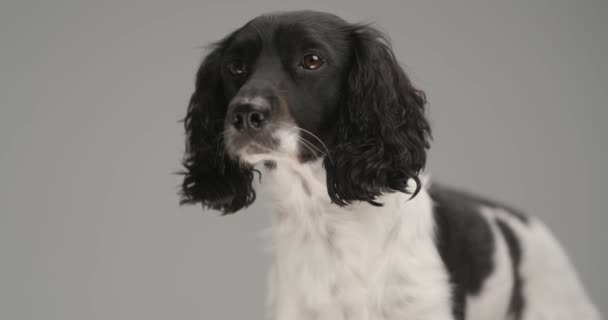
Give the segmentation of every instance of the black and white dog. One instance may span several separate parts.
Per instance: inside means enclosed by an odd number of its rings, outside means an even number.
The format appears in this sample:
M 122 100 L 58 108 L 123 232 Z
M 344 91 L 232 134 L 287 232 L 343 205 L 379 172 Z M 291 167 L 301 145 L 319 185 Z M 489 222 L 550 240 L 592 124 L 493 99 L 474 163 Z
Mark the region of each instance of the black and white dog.
M 468 194 L 429 183 L 422 174 L 431 133 L 425 114 L 425 94 L 413 87 L 381 33 L 367 25 L 350 24 L 333 15 L 308 11 L 261 15 L 218 42 L 200 66 L 184 125 L 187 133 L 182 202 L 233 213 L 253 203 L 257 195 L 251 185 L 258 173 L 273 202 L 272 242 L 276 260 L 270 273 L 269 318 L 279 320 L 351 320 L 546 319 L 591 320 L 600 318 L 581 285 L 575 271 L 557 241 L 540 221 L 509 208 Z

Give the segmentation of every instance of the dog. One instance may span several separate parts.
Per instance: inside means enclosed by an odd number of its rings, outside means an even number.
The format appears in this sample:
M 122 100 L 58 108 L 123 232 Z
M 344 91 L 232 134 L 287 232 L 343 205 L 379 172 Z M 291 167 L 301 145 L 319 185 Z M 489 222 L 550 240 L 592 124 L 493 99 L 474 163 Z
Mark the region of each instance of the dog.
M 181 202 L 218 210 L 226 214 L 237 212 L 255 202 L 254 179 L 266 191 L 273 206 L 271 234 L 274 259 L 269 278 L 268 318 L 279 320 L 367 320 L 562 319 L 590 320 L 601 319 L 559 243 L 539 220 L 507 206 L 431 182 L 423 172 L 432 131 L 425 114 L 425 93 L 415 88 L 398 62 L 385 36 L 369 24 L 351 24 L 332 14 L 309 11 L 298 11 L 261 15 L 214 44 L 198 70 L 185 121 L 186 141 Z

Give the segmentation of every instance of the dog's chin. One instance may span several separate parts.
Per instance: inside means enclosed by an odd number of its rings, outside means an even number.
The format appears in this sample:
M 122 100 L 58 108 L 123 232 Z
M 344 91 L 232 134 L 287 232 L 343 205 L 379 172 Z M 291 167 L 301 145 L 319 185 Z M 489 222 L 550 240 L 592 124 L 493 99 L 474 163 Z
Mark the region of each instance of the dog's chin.
M 284 135 L 280 136 L 269 135 L 269 137 L 247 137 L 238 135 L 229 137 L 226 144 L 226 150 L 231 158 L 242 164 L 253 166 L 267 162 L 273 162 L 292 161 L 297 160 L 298 156 L 297 148 L 290 145 L 288 136 Z
M 298 161 L 297 133 L 289 130 L 278 130 L 273 132 L 269 131 L 261 132 L 255 135 L 241 134 L 230 130 L 226 140 L 226 150 L 231 158 L 241 163 L 253 166 L 261 163 L 289 161 Z
M 268 149 L 253 143 L 240 149 L 234 156 L 239 162 L 248 164 L 253 166 L 254 165 L 268 161 L 276 161 L 276 156 L 274 151 Z
M 263 164 L 267 166 L 271 164 L 275 166 L 277 162 L 290 162 L 299 161 L 296 154 L 287 153 L 269 149 L 254 143 L 243 147 L 231 154 L 231 157 L 243 164 L 246 164 L 252 166 Z

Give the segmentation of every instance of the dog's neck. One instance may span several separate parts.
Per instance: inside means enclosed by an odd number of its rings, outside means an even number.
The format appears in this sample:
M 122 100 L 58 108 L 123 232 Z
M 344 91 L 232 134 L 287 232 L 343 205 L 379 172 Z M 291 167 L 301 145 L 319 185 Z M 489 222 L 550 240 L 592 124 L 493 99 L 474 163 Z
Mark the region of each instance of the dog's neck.
M 271 243 L 275 257 L 273 268 L 270 302 L 274 306 L 284 296 L 303 295 L 304 302 L 298 303 L 315 308 L 329 308 L 342 293 L 350 296 L 345 298 L 351 305 L 367 305 L 369 301 L 357 301 L 371 293 L 381 293 L 380 285 L 393 276 L 410 278 L 405 273 L 415 276 L 417 266 L 404 267 L 403 257 L 411 253 L 412 261 L 426 260 L 426 256 L 420 256 L 419 252 L 433 252 L 433 224 L 431 202 L 424 187 L 415 198 L 410 200 L 410 195 L 399 193 L 386 194 L 377 200 L 384 206 L 378 207 L 365 202 L 358 202 L 342 207 L 332 203 L 327 192 L 324 168 L 320 162 L 309 163 L 302 165 L 295 162 L 278 163 L 273 169 L 266 168 L 262 173 L 262 187 L 268 191 L 273 206 L 271 236 Z M 284 308 L 299 308 L 284 301 L 277 304 Z M 437 257 L 430 256 L 433 265 L 442 267 Z M 285 311 L 274 310 L 280 314 Z
M 405 241 L 416 240 L 407 238 L 433 234 L 427 229 L 432 228 L 432 211 L 426 190 L 423 188 L 415 198 L 410 200 L 410 195 L 399 193 L 386 194 L 377 200 L 384 206 L 378 207 L 365 202 L 358 202 L 342 207 L 332 203 L 327 192 L 325 170 L 320 161 L 303 164 L 292 162 L 280 162 L 274 167 L 264 169 L 262 183 L 270 196 L 273 210 L 272 217 L 272 231 L 273 243 L 278 260 L 298 260 L 298 249 L 318 251 L 310 254 L 318 254 L 345 259 L 371 259 L 363 262 L 374 263 L 373 256 L 385 256 L 388 245 L 400 242 L 398 237 Z M 365 265 L 360 260 L 353 265 Z
M 262 189 L 270 196 L 271 206 L 273 210 L 273 226 L 278 227 L 288 220 L 301 223 L 299 228 L 308 232 L 324 235 L 338 230 L 324 230 L 336 222 L 341 225 L 336 228 L 344 228 L 344 224 L 355 223 L 364 223 L 367 230 L 376 227 L 389 227 L 406 219 L 413 223 L 421 217 L 420 212 L 431 213 L 429 197 L 424 186 L 427 177 L 422 178 L 423 186 L 416 198 L 410 199 L 411 195 L 397 192 L 385 194 L 376 200 L 383 206 L 374 206 L 366 202 L 356 201 L 349 205 L 341 207 L 331 202 L 327 191 L 325 170 L 321 160 L 302 164 L 294 160 L 284 160 L 273 165 L 260 168 L 262 175 Z M 386 234 L 391 230 L 374 229 L 374 234 Z

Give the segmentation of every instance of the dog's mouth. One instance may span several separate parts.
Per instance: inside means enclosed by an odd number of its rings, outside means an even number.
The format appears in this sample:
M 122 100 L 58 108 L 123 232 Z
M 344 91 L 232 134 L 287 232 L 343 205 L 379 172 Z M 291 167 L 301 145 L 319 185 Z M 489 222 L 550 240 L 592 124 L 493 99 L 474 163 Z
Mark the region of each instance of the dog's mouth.
M 245 132 L 240 132 L 229 127 L 226 129 L 225 140 L 225 145 L 226 151 L 231 158 L 241 162 L 253 165 L 261 162 L 274 161 L 297 158 L 298 154 L 297 142 L 299 138 L 296 130 L 285 127 L 273 128 L 269 126 L 260 130 L 253 132 L 249 131 Z

